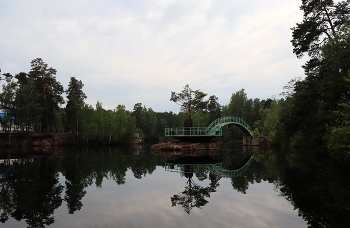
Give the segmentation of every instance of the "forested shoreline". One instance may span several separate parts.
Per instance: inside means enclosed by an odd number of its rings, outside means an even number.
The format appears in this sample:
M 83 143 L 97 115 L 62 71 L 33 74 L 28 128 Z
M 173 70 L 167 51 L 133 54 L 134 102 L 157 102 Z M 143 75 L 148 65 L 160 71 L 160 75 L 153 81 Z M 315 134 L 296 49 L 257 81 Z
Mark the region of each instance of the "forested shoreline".
M 0 100 L 4 114 L 1 119 L 1 126 L 5 133 L 15 130 L 29 134 L 34 133 L 46 133 L 69 132 L 75 135 L 82 140 L 91 135 L 100 135 L 109 137 L 122 144 L 130 141 L 138 132 L 145 141 L 152 142 L 157 141 L 164 136 L 164 127 L 182 127 L 187 117 L 191 117 L 193 127 L 206 127 L 215 119 L 224 116 L 237 116 L 243 119 L 252 127 L 254 136 L 270 136 L 274 145 L 283 147 L 291 144 L 319 153 L 326 154 L 335 159 L 342 161 L 350 160 L 350 40 L 350 0 L 337 2 L 329 1 L 303 0 L 300 8 L 303 12 L 304 17 L 302 22 L 298 23 L 292 29 L 292 37 L 293 51 L 299 59 L 308 54 L 308 61 L 302 66 L 306 74 L 293 79 L 284 87 L 283 98 L 249 98 L 244 89 L 232 93 L 229 104 L 221 105 L 218 97 L 212 95 L 205 101 L 206 94 L 197 90 L 193 90 L 201 95 L 199 104 L 191 110 L 190 116 L 187 109 L 181 109 L 180 113 L 166 112 L 154 112 L 151 107 L 147 107 L 141 103 L 134 104 L 134 110 L 126 110 L 125 106 L 121 104 L 110 110 L 103 109 L 103 103 L 99 101 L 93 106 L 84 102 L 87 97 L 83 91 L 84 83 L 72 76 L 67 90 L 56 79 L 56 69 L 50 67 L 40 58 L 34 59 L 31 63 L 31 69 L 28 73 L 22 72 L 15 75 L 3 74 L 8 80 L 3 86 L 0 96 Z M 224 139 L 239 139 L 243 136 L 239 129 L 227 127 L 224 130 Z M 170 96 L 170 101 L 177 101 L 176 97 Z

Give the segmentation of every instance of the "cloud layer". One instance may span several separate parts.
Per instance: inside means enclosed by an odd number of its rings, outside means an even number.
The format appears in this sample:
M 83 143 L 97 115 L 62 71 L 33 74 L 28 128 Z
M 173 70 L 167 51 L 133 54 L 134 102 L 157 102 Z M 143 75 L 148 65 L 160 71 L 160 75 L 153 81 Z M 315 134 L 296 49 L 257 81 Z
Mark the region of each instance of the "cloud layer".
M 87 103 L 94 105 L 98 99 L 105 108 L 113 109 L 119 104 L 125 104 L 128 110 L 132 110 L 135 103 L 140 103 L 157 111 L 179 111 L 179 107 L 169 100 L 171 91 L 179 92 L 188 83 L 192 89 L 198 89 L 210 95 L 216 95 L 222 105 L 227 105 L 232 93 L 244 88 L 249 98 L 265 99 L 279 94 L 290 79 L 302 76 L 303 72 L 301 66 L 304 61 L 296 58 L 292 51 L 290 28 L 303 19 L 299 7 L 301 0 L 282 1 L 274 0 L 221 1 L 199 0 L 184 1 L 180 0 L 122 1 L 108 0 L 100 1 L 94 0 L 74 1 L 17 0 L 0 3 L 0 20 L 2 27 L 0 31 L 0 69 L 13 74 L 30 71 L 30 60 L 40 57 L 51 67 L 57 69 L 57 79 L 67 88 L 70 77 L 74 76 L 85 84 L 84 91 L 88 97 Z

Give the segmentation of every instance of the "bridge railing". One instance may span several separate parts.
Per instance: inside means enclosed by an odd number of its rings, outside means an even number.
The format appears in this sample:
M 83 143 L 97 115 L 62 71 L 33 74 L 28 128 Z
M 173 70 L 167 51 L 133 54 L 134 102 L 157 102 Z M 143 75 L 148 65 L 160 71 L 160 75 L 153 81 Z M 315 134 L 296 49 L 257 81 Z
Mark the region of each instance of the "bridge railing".
M 252 135 L 250 127 L 242 118 L 234 116 L 225 116 L 227 117 L 222 117 L 215 120 L 207 127 L 193 127 L 189 128 L 187 127 L 165 128 L 165 136 L 175 137 L 194 136 L 222 136 L 222 127 L 229 124 L 234 124 L 238 126 L 244 133 L 248 135 Z
M 190 136 L 208 136 L 208 134 L 207 127 L 177 127 L 175 128 L 165 128 L 165 136 L 171 136 L 169 137 L 175 136 L 179 137 Z M 211 136 L 222 136 L 222 131 L 221 129 L 217 131 Z

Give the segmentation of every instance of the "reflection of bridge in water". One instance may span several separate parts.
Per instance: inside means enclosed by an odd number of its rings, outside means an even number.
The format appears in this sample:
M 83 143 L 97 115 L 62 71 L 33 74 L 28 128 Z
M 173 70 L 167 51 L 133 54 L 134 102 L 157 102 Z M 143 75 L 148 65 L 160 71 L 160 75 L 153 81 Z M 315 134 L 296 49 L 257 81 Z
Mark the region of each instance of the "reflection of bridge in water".
M 247 171 L 252 162 L 255 156 L 251 155 L 250 156 L 246 156 L 242 162 L 237 166 L 234 169 L 230 170 L 225 169 L 222 167 L 222 163 L 202 164 L 177 164 L 175 160 L 175 162 L 166 162 L 165 165 L 165 170 L 171 172 L 175 172 L 185 174 L 189 171 L 192 172 L 197 173 L 205 171 L 208 171 L 220 177 L 228 178 L 232 178 L 240 176 L 245 172 Z
M 165 163 L 165 170 L 167 171 L 180 173 L 188 179 L 185 188 L 185 190 L 176 194 L 171 197 L 172 206 L 181 205 L 186 213 L 190 214 L 190 211 L 195 207 L 200 209 L 204 206 L 210 202 L 206 199 L 210 197 L 210 194 L 216 192 L 216 189 L 219 185 L 218 181 L 222 178 L 232 178 L 240 176 L 248 169 L 254 159 L 254 155 L 247 155 L 243 160 L 238 166 L 231 170 L 224 169 L 221 162 L 217 162 L 213 159 L 203 157 L 195 158 L 179 159 L 171 161 Z M 194 173 L 197 175 L 205 174 L 206 177 L 209 172 L 209 176 L 210 184 L 206 187 L 202 187 L 194 182 L 192 178 Z

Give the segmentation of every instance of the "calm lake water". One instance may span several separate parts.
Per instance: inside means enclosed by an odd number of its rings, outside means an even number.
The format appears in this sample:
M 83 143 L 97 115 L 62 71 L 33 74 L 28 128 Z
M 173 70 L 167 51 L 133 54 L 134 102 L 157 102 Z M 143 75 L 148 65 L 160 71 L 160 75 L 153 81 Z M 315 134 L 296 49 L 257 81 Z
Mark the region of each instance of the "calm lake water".
M 60 148 L 52 154 L 21 155 L 22 151 L 2 150 L 0 162 L 0 199 L 1 227 L 177 227 L 293 227 L 350 227 L 350 192 L 349 165 L 334 163 L 311 153 L 283 152 L 260 153 L 252 155 L 250 149 L 244 149 L 240 146 L 224 145 L 219 153 L 204 154 L 200 157 L 171 157 L 171 153 L 159 155 L 153 154 L 149 147 L 139 150 L 112 147 L 67 149 Z

